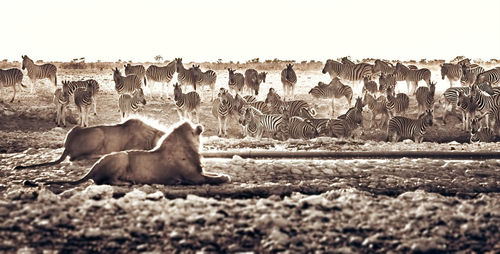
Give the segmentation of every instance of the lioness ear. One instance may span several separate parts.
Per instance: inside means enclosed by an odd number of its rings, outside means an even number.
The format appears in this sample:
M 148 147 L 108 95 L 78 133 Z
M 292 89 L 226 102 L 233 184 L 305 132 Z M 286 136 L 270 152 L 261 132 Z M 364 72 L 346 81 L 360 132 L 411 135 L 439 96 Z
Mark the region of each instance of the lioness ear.
M 196 135 L 200 135 L 203 131 L 203 126 L 201 125 L 197 125 L 195 129 L 195 131 Z

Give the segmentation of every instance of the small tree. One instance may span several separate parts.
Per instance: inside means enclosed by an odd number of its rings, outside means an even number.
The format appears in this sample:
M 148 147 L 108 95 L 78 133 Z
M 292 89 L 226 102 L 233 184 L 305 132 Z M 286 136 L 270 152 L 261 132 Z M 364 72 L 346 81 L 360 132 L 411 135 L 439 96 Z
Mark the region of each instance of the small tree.
M 155 61 L 160 62 L 164 59 L 163 58 L 161 55 L 158 55 L 154 57 Z

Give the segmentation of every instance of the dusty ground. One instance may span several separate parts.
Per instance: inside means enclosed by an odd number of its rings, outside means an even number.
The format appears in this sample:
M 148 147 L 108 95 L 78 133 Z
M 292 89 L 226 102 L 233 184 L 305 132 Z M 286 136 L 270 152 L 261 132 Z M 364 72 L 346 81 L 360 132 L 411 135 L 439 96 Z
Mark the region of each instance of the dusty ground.
M 14 103 L 0 105 L 0 250 L 9 252 L 55 250 L 78 252 L 140 252 L 144 251 L 169 252 L 174 250 L 220 252 L 254 251 L 259 252 L 289 251 L 302 253 L 307 251 L 352 252 L 500 252 L 500 195 L 500 160 L 475 161 L 465 160 L 398 159 L 392 160 L 257 160 L 235 157 L 231 159 L 203 159 L 206 170 L 230 174 L 234 182 L 219 186 L 177 186 L 141 185 L 125 187 L 97 186 L 88 182 L 74 188 L 63 186 L 31 187 L 30 183 L 54 179 L 76 179 L 85 174 L 93 162 L 63 163 L 56 166 L 19 171 L 11 170 L 14 165 L 54 160 L 60 155 L 65 134 L 72 127 L 60 128 L 55 126 L 52 99 L 53 87 L 46 84 L 39 85 L 36 95 L 22 90 Z M 205 128 L 203 149 L 207 151 L 236 149 L 362 151 L 409 150 L 440 151 L 499 151 L 498 143 L 482 144 L 465 144 L 469 137 L 459 129 L 460 123 L 456 118 L 444 126 L 441 119 L 442 107 L 435 108 L 437 120 L 422 144 L 404 141 L 396 144 L 384 143 L 385 130 L 364 128 L 359 139 L 345 141 L 327 138 L 320 138 L 308 141 L 293 140 L 285 141 L 241 139 L 241 128 L 234 122 L 229 124 L 229 139 L 216 137 L 217 123 L 210 111 L 210 103 L 203 99 L 201 121 Z M 111 73 L 59 70 L 58 79 L 96 78 L 104 90 L 98 96 L 98 115 L 90 117 L 90 125 L 119 122 L 119 114 Z M 171 100 L 151 99 L 139 114 L 167 126 L 179 120 Z M 319 81 L 329 82 L 329 77 L 317 71 L 298 72 L 299 82 L 296 92 L 298 98 L 312 100 L 306 93 Z M 273 87 L 280 91 L 279 71 L 271 72 L 261 91 Z M 432 69 L 440 94 L 449 84 L 447 80 L 441 80 L 438 69 Z M 218 72 L 218 87 L 227 84 L 227 71 Z M 324 101 L 316 104 L 321 116 L 328 113 Z M 342 98 L 336 108 L 337 116 L 347 108 Z M 411 99 L 411 116 L 416 116 L 416 104 Z M 2 89 L 2 98 L 10 97 L 10 90 Z M 266 91 L 258 98 L 263 100 Z M 202 97 L 210 95 L 207 90 Z

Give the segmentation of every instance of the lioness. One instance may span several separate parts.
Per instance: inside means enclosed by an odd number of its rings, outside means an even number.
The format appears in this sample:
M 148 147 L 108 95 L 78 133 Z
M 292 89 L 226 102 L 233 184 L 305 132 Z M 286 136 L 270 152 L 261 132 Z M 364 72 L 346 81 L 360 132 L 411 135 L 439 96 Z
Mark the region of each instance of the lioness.
M 110 184 L 114 185 L 131 184 L 162 184 L 166 185 L 181 184 L 218 184 L 230 182 L 230 177 L 224 174 L 204 172 L 201 166 L 201 157 L 199 153 L 200 141 L 200 135 L 203 130 L 201 124 L 194 127 L 188 122 L 183 122 L 170 133 L 164 137 L 157 147 L 149 151 L 135 150 L 116 152 L 106 155 L 96 162 L 88 174 L 79 180 L 71 181 L 45 182 L 48 184 L 78 184 L 91 179 L 97 184 Z
M 71 161 L 78 160 L 95 158 L 95 159 L 112 152 L 135 149 L 148 150 L 154 148 L 165 132 L 148 125 L 139 119 L 130 119 L 120 124 L 95 126 L 84 128 L 77 126 L 73 128 L 67 133 L 64 146 L 65 148 L 63 153 L 59 159 L 55 161 L 25 166 L 16 166 L 15 169 L 21 169 L 42 166 L 54 165 L 62 162 L 68 155 Z

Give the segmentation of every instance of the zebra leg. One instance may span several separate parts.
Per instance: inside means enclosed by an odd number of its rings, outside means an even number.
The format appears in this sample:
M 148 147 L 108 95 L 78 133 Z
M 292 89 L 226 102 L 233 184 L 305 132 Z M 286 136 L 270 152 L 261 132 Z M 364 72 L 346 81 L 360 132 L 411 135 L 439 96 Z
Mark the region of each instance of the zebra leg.
M 225 117 L 224 120 L 224 137 L 227 137 L 227 119 L 229 118 Z
M 218 136 L 221 137 L 222 135 L 222 122 L 220 116 L 216 117 L 218 118 Z
M 92 100 L 93 107 L 94 115 L 97 115 L 96 108 L 96 99 L 93 95 Z
M 36 79 L 35 82 L 30 76 L 31 86 L 30 93 L 33 94 L 34 92 L 34 88 Z
M 15 85 L 17 84 L 14 84 L 13 87 L 13 96 L 11 100 L 10 101 L 11 104 L 14 100 L 16 94 L 16 90 Z
M 64 127 L 66 127 L 66 105 L 62 105 L 61 108 L 62 122 Z

